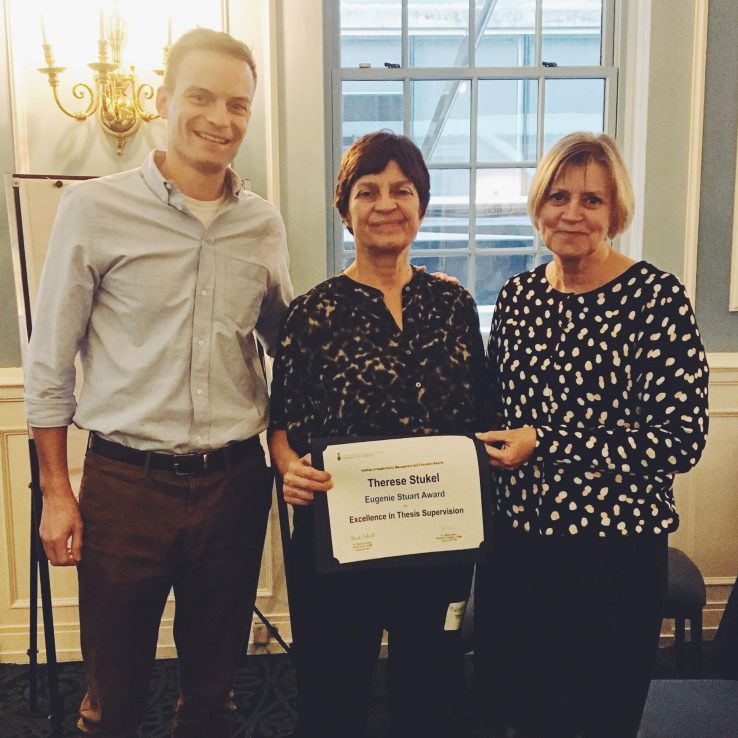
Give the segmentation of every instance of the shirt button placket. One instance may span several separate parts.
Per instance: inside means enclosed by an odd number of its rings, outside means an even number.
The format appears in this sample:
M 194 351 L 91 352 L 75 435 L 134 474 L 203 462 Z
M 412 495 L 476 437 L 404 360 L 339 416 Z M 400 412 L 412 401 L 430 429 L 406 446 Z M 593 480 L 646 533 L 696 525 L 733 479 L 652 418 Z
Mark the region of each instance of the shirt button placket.
M 208 386 L 210 356 L 209 349 L 214 312 L 215 266 L 215 257 L 211 243 L 203 238 L 201 245 L 198 266 L 197 284 L 193 317 L 193 356 L 190 382 L 193 407 L 193 440 L 200 448 L 209 441 L 206 430 L 210 423 L 210 409 Z

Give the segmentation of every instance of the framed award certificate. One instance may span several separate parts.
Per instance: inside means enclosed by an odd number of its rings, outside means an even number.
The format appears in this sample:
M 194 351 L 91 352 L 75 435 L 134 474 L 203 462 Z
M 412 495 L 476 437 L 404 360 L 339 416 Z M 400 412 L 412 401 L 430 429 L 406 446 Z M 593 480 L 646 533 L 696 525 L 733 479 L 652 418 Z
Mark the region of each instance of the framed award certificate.
M 470 436 L 445 435 L 374 439 L 319 439 L 313 442 L 312 464 L 331 473 L 334 487 L 328 493 L 316 493 L 314 506 L 318 570 L 329 571 L 357 568 L 434 564 L 478 560 L 484 536 L 485 500 L 489 500 L 489 477 L 483 444 Z

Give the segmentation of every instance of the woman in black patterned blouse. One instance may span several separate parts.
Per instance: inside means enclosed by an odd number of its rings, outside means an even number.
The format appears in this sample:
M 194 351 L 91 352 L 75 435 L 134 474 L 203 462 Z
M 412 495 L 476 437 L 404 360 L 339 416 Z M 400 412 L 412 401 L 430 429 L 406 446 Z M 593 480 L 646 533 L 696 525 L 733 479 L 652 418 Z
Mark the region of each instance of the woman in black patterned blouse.
M 311 467 L 309 454 L 311 438 L 471 433 L 489 426 L 482 407 L 489 381 L 474 300 L 461 286 L 434 278 L 411 267 L 408 254 L 429 201 L 429 175 L 419 149 L 408 139 L 384 131 L 362 137 L 344 153 L 334 200 L 345 225 L 354 235 L 356 259 L 345 271 L 296 299 L 290 307 L 275 361 L 272 387 L 270 451 L 283 480 L 284 498 L 294 506 L 294 534 L 290 543 L 292 624 L 295 635 L 299 723 L 297 733 L 301 738 L 360 738 L 368 714 L 371 674 L 379 652 L 383 628 L 389 632 L 389 694 L 393 737 L 459 736 L 464 720 L 462 712 L 463 677 L 457 604 L 466 601 L 471 583 L 471 565 L 423 566 L 316 574 L 312 511 L 313 491 L 331 489 L 329 474 Z
M 478 666 L 489 717 L 499 734 L 559 738 L 627 738 L 637 733 L 658 639 L 667 571 L 667 535 L 679 526 L 672 490 L 674 474 L 688 471 L 699 460 L 707 434 L 707 363 L 690 303 L 678 279 L 643 261 L 636 262 L 612 249 L 609 240 L 628 227 L 633 211 L 633 194 L 627 173 L 612 138 L 577 132 L 560 140 L 541 160 L 528 199 L 529 214 L 554 260 L 510 279 L 499 294 L 490 334 L 489 357 L 499 396 L 499 430 L 482 434 L 497 483 L 490 559 L 477 573 Z

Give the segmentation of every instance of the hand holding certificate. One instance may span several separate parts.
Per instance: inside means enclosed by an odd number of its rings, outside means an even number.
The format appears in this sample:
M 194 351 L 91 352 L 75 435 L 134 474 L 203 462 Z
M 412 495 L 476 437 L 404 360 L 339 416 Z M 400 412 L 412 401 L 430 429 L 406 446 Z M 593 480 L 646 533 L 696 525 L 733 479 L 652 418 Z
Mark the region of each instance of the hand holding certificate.
M 465 436 L 425 436 L 419 437 L 347 442 L 324 439 L 314 445 L 313 458 L 319 460 L 322 450 L 322 467 L 331 473 L 334 489 L 317 499 L 318 530 L 328 533 L 334 566 L 327 565 L 325 556 L 321 568 L 409 556 L 466 552 L 476 553 L 484 538 L 482 503 L 482 485 L 487 482 L 486 464 L 480 469 L 478 450 L 474 440 Z

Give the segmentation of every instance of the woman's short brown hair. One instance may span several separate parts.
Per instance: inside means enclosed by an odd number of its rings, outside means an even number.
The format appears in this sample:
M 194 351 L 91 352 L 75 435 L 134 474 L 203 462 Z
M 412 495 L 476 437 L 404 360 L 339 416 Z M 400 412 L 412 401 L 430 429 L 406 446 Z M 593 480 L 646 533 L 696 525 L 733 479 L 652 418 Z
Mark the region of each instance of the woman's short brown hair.
M 630 178 L 614 139 L 606 134 L 595 135 L 590 132 L 576 132 L 567 135 L 554 144 L 543 157 L 538 166 L 529 190 L 528 201 L 528 214 L 535 227 L 542 207 L 556 179 L 572 166 L 585 166 L 593 162 L 603 165 L 608 172 L 611 186 L 611 215 L 607 237 L 612 238 L 625 230 L 632 220 L 634 209 L 634 197 Z
M 365 135 L 358 139 L 344 152 L 339 169 L 334 199 L 334 204 L 344 221 L 348 214 L 350 192 L 355 182 L 361 177 L 367 174 L 373 174 L 383 171 L 390 161 L 394 160 L 408 179 L 412 182 L 417 190 L 420 202 L 420 217 L 424 217 L 430 198 L 430 176 L 420 149 L 407 137 L 383 130 Z
M 209 51 L 218 52 L 232 56 L 248 64 L 256 84 L 257 74 L 256 66 L 252 52 L 246 44 L 227 33 L 207 28 L 198 27 L 182 34 L 171 47 L 168 53 L 163 83 L 169 91 L 174 87 L 177 71 L 183 57 L 190 51 Z

